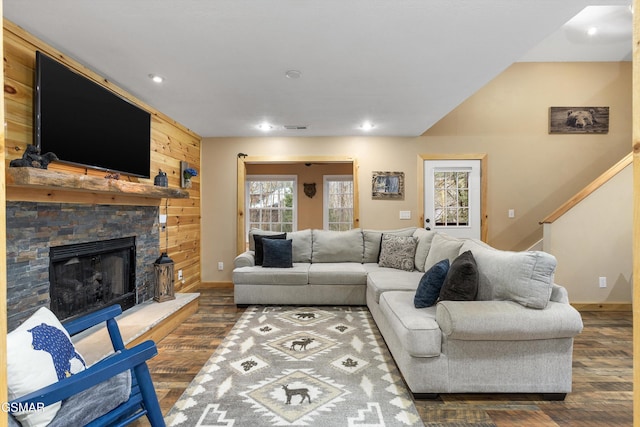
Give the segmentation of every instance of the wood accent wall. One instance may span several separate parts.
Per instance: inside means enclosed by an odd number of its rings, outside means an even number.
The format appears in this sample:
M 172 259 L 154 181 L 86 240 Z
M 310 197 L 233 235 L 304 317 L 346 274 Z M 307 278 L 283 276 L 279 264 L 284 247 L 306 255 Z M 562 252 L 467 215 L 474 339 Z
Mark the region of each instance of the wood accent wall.
M 633 113 L 632 132 L 633 176 L 633 238 L 632 242 L 633 270 L 632 302 L 633 312 L 633 400 L 634 426 L 640 426 L 640 119 L 638 115 L 640 111 L 640 58 L 640 0 L 633 0 L 634 13 L 633 18 L 633 44 L 632 99 L 632 109 Z
M 120 178 L 153 185 L 153 178 L 160 168 L 168 174 L 169 188 L 180 188 L 180 161 L 187 161 L 190 166 L 200 171 L 200 151 L 201 137 L 113 84 L 106 78 L 98 75 L 84 66 L 5 19 L 3 24 L 5 124 L 6 142 L 4 150 L 6 168 L 10 160 L 21 157 L 27 145 L 33 143 L 33 92 L 35 52 L 39 50 L 63 63 L 77 72 L 109 89 L 151 113 L 151 180 L 124 176 Z M 90 192 L 8 187 L 6 193 L 7 200 L 14 200 L 61 203 L 116 204 L 159 206 L 160 213 L 168 213 L 167 226 L 169 235 L 167 253 L 175 261 L 176 291 L 195 291 L 200 283 L 200 176 L 193 178 L 193 186 L 189 190 L 189 198 L 179 199 L 166 199 L 139 197 L 116 198 L 112 195 Z M 49 169 L 66 173 L 104 176 L 105 172 L 54 163 Z M 161 230 L 159 252 L 165 250 L 166 235 Z M 177 280 L 178 269 L 183 269 L 184 283 Z

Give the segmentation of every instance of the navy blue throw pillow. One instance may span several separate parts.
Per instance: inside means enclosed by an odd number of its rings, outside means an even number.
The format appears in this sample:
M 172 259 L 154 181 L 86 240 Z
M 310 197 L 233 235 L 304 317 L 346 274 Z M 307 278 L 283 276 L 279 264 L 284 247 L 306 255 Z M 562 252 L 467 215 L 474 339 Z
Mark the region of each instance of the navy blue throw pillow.
M 263 264 L 263 239 L 286 239 L 286 233 L 281 234 L 271 235 L 261 235 L 257 234 L 253 235 L 254 239 L 255 247 L 255 266 L 259 266 Z
M 471 251 L 466 251 L 460 255 L 452 262 L 448 273 L 440 293 L 439 300 L 470 301 L 475 300 L 478 290 L 479 274 L 476 261 Z
M 449 270 L 450 265 L 448 259 L 444 259 L 435 264 L 426 272 L 424 274 L 419 283 L 414 299 L 414 306 L 417 308 L 422 308 L 429 307 L 435 304 L 440 294 L 441 289 Z
M 292 259 L 292 240 L 278 239 L 263 239 L 264 255 L 262 266 L 266 268 L 272 267 L 273 268 L 293 268 Z

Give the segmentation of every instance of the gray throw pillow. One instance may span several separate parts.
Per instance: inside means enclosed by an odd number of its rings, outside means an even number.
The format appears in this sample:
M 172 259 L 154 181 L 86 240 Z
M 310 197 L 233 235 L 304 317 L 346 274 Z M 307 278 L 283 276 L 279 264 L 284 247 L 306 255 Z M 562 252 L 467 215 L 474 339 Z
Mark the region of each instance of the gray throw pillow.
M 263 267 L 268 268 L 293 268 L 292 259 L 292 241 L 284 239 L 263 239 L 264 252 Z
M 286 233 L 275 235 L 259 235 L 257 234 L 253 236 L 255 243 L 255 265 L 258 266 L 263 264 L 263 240 L 274 239 L 286 239 Z
M 437 302 L 440 292 L 450 267 L 449 261 L 448 259 L 444 259 L 433 266 L 424 274 L 420 281 L 414 297 L 414 306 L 417 308 L 423 308 L 432 306 Z
M 473 255 L 471 251 L 466 251 L 457 257 L 453 262 L 450 267 L 442 287 L 439 298 L 441 300 L 466 301 L 473 301 L 476 297 L 478 288 L 479 276 L 477 265 Z
M 386 267 L 410 271 L 414 271 L 414 260 L 417 243 L 417 239 L 412 236 L 401 236 L 390 234 L 383 234 L 381 244 L 379 263 L 379 267 Z

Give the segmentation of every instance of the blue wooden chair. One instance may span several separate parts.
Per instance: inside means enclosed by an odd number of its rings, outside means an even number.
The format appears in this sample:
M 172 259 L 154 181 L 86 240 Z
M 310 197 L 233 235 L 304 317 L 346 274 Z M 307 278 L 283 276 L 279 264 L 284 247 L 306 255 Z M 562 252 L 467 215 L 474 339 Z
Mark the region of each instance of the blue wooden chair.
M 16 407 L 25 407 L 38 404 L 46 406 L 56 402 L 71 398 L 111 379 L 122 372 L 131 371 L 131 391 L 128 400 L 85 425 L 92 426 L 124 426 L 145 415 L 153 427 L 165 426 L 162 414 L 146 361 L 158 354 L 154 341 L 146 341 L 129 349 L 125 348 L 120 331 L 115 319 L 122 311 L 118 304 L 62 324 L 71 336 L 105 321 L 115 353 L 94 364 L 85 370 L 11 402 Z M 59 420 L 61 425 L 70 425 L 64 420 Z M 110 393 L 106 393 L 101 399 L 108 399 Z M 61 416 L 62 409 L 56 417 Z

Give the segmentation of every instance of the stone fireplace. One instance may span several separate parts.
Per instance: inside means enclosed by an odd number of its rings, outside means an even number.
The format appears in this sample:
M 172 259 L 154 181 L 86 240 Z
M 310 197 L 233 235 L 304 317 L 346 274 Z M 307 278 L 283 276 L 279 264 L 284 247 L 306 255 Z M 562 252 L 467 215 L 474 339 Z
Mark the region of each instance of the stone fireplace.
M 153 298 L 153 262 L 159 255 L 158 206 L 97 205 L 61 203 L 11 202 L 6 205 L 7 219 L 7 303 L 8 330 L 12 330 L 40 307 L 45 306 L 55 311 L 61 298 L 76 307 L 89 293 L 101 300 L 119 294 L 123 302 L 137 304 Z M 69 255 L 67 246 L 72 245 L 89 246 L 98 244 L 98 252 L 102 252 L 106 243 L 120 240 L 128 239 L 124 245 L 130 258 L 123 253 L 98 259 L 90 255 L 84 262 Z M 71 291 L 67 287 L 65 297 L 51 296 L 50 272 L 55 272 L 54 262 L 60 257 L 65 258 L 69 268 L 64 280 L 71 283 L 75 280 L 88 283 L 88 289 Z M 106 281 L 113 282 L 113 278 L 105 277 L 113 274 L 130 277 L 132 288 L 126 291 L 118 283 L 113 291 L 105 290 Z M 81 279 L 68 279 L 68 274 L 75 269 L 88 276 Z M 130 272 L 125 272 L 126 263 L 133 264 Z M 51 248 L 64 248 L 58 253 Z M 61 318 L 68 317 L 66 309 Z

